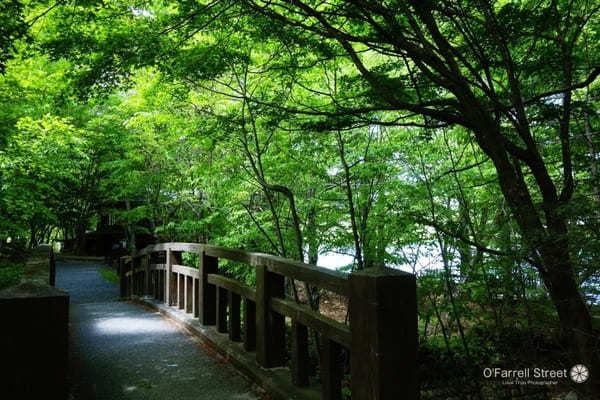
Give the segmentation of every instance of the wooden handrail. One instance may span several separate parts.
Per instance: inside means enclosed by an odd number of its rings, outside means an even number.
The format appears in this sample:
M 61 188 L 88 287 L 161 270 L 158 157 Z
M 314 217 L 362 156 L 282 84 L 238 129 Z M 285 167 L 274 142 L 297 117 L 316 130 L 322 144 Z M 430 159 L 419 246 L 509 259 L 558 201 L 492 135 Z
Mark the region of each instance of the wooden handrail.
M 209 283 L 228 290 L 237 294 L 254 302 L 256 294 L 255 289 L 247 285 L 245 285 L 233 279 L 229 278 L 216 274 L 209 274 L 207 277 Z
M 204 244 L 172 242 L 170 243 L 162 243 L 148 246 L 138 252 L 133 258 L 137 258 L 149 255 L 154 252 L 165 251 L 169 249 L 174 252 L 184 251 L 196 253 L 233 261 L 241 262 L 254 267 L 261 265 L 266 266 L 269 271 L 295 279 L 303 281 L 344 296 L 348 296 L 348 274 L 341 272 L 296 261 L 277 256 L 256 252 L 249 252 L 242 250 Z
M 179 265 L 176 264 L 172 265 L 172 272 L 174 272 L 188 276 L 193 277 L 198 277 L 198 269 L 182 265 Z
M 347 348 L 351 347 L 351 333 L 349 327 L 312 310 L 305 306 L 300 305 L 292 301 L 278 298 L 271 298 L 271 308 L 276 312 L 287 316 L 318 332 L 327 338 Z

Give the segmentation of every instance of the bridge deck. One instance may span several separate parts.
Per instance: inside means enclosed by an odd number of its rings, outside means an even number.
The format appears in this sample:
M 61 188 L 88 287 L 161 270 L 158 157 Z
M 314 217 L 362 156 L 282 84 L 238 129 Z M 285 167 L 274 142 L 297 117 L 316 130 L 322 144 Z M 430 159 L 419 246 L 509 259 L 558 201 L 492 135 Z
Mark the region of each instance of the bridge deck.
M 197 339 L 188 335 L 163 319 L 160 314 L 129 303 L 115 301 L 119 296 L 119 286 L 103 279 L 98 271 L 101 265 L 93 264 L 57 263 L 56 286 L 70 292 L 71 343 L 71 398 L 91 400 L 148 399 L 228 399 L 251 400 L 260 398 L 252 389 L 251 384 L 228 364 L 205 348 Z

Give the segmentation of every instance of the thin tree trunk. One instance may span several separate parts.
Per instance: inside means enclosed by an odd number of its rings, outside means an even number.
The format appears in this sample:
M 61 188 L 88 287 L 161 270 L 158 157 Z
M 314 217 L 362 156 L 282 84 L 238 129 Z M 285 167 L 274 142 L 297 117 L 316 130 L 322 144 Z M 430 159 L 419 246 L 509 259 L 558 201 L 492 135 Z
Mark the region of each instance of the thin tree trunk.
M 586 111 L 584 118 L 585 132 L 585 136 L 591 161 L 590 164 L 592 187 L 594 195 L 594 199 L 597 205 L 596 211 L 596 215 L 600 215 L 600 187 L 599 170 L 597 156 L 597 152 L 595 148 L 592 135 L 592 131 L 589 114 Z M 586 89 L 586 103 L 589 102 L 589 86 Z
M 429 295 L 429 299 L 433 307 L 435 313 L 438 320 L 439 325 L 441 328 L 446 348 L 448 356 L 452 359 L 453 359 L 453 355 L 450 347 L 448 334 L 444 325 L 443 322 L 441 315 L 438 309 L 437 304 L 431 295 Z
M 344 176 L 350 217 L 355 249 L 355 255 L 357 262 L 357 269 L 360 270 L 364 268 L 363 262 L 360 236 L 359 235 L 357 223 L 350 176 L 350 168 L 346 160 L 344 142 L 340 131 L 338 129 L 337 136 L 338 146 L 340 157 L 344 170 Z
M 130 216 L 128 214 L 127 220 L 127 230 L 129 242 L 128 246 L 131 252 L 135 254 L 136 248 L 136 237 L 132 222 Z M 126 209 L 128 213 L 131 211 L 131 204 L 129 199 L 126 199 L 125 203 L 126 205 Z

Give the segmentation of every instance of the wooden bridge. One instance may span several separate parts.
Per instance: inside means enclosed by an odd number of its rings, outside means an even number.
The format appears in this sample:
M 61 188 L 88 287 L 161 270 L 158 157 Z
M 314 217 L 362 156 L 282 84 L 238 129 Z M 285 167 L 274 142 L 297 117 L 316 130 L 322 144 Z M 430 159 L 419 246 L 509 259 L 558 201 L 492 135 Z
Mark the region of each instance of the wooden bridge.
M 309 388 L 309 371 L 308 338 L 309 328 L 320 335 L 321 351 L 319 363 L 321 399 L 341 399 L 344 374 L 340 360 L 343 348 L 350 357 L 350 385 L 353 400 L 416 399 L 418 395 L 416 363 L 417 347 L 416 285 L 414 275 L 386 268 L 373 268 L 347 274 L 275 256 L 202 244 L 184 243 L 163 243 L 146 247 L 135 256 L 120 258 L 121 297 L 138 299 L 184 321 L 186 326 L 207 339 L 249 375 L 273 393 L 280 393 L 288 398 L 315 398 L 314 393 Z M 286 297 L 284 288 L 285 278 L 301 281 L 346 297 L 349 304 L 349 325 L 342 324 Z M 256 268 L 256 285 L 252 287 L 219 273 L 219 259 L 243 263 Z M 183 265 L 182 251 L 198 254 L 199 268 Z M 287 348 L 291 348 L 291 363 L 287 383 L 277 379 L 286 363 Z M 291 337 L 286 344 L 286 316 L 291 322 Z

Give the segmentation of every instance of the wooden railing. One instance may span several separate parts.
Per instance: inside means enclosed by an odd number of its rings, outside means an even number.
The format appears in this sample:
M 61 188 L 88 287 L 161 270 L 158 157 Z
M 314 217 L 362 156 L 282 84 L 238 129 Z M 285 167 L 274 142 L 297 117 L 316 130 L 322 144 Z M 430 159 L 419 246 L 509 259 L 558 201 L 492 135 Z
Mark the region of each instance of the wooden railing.
M 151 296 L 198 318 L 202 325 L 214 325 L 219 333 L 227 333 L 231 341 L 242 341 L 245 351 L 255 351 L 258 364 L 265 368 L 280 367 L 286 363 L 285 317 L 291 319 L 291 378 L 295 386 L 302 387 L 309 385 L 308 329 L 312 329 L 319 334 L 321 343 L 320 366 L 321 394 L 323 399 L 341 399 L 343 371 L 339 358 L 344 347 L 350 356 L 352 400 L 400 399 L 416 399 L 418 395 L 416 372 L 417 334 L 416 287 L 414 275 L 386 268 L 374 268 L 347 274 L 267 254 L 249 252 L 210 245 L 187 243 L 163 243 L 146 247 L 133 257 L 122 257 L 120 261 L 121 285 L 121 297 Z M 349 301 L 349 326 L 329 318 L 285 297 L 284 283 L 285 277 L 310 284 L 346 297 Z M 252 287 L 219 274 L 219 259 L 242 262 L 256 269 L 256 286 Z M 182 265 L 182 251 L 199 254 L 199 268 L 193 268 Z

